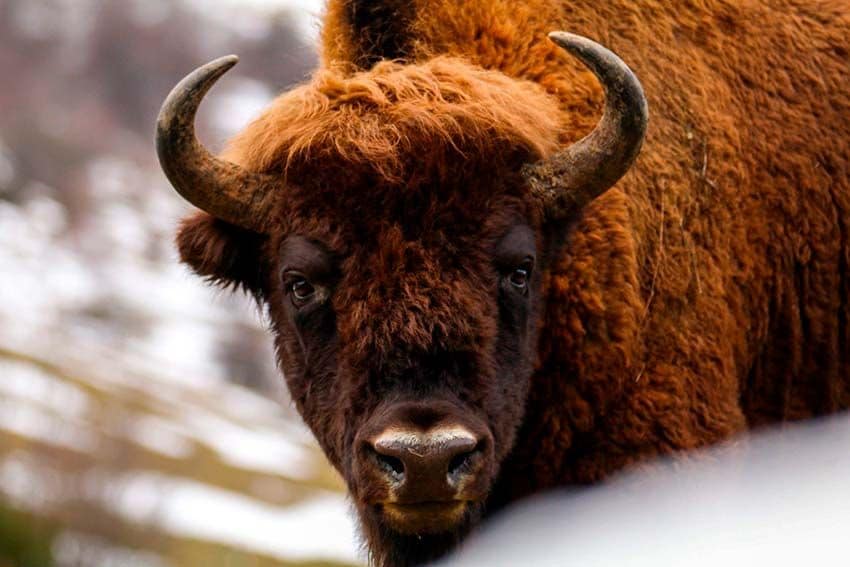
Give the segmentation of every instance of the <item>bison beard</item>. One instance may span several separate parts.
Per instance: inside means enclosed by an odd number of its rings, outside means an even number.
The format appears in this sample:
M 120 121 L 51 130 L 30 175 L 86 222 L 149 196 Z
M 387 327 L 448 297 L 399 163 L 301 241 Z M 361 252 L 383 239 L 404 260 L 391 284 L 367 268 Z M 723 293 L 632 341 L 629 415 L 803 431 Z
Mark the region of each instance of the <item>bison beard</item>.
M 322 36 L 322 65 L 309 83 L 281 96 L 218 157 L 211 156 L 194 137 L 193 116 L 203 95 L 237 60 L 220 58 L 189 75 L 169 96 L 159 117 L 157 146 L 164 170 L 178 191 L 203 211 L 183 223 L 177 241 L 183 261 L 215 284 L 241 286 L 269 310 L 279 362 L 297 408 L 351 491 L 374 564 L 386 566 L 416 565 L 439 557 L 462 541 L 482 518 L 525 495 L 558 486 L 593 482 L 642 459 L 712 444 L 756 425 L 819 415 L 850 407 L 850 96 L 845 89 L 850 13 L 844 2 L 700 2 L 683 6 L 654 1 L 330 0 Z M 641 156 L 625 178 L 645 137 L 647 110 L 641 85 L 619 58 L 591 41 L 552 29 L 567 29 L 609 41 L 640 74 L 654 118 Z
M 481 506 L 477 505 L 475 510 L 467 512 L 467 516 L 460 525 L 450 532 L 434 535 L 401 535 L 385 527 L 378 518 L 366 518 L 363 524 L 366 530 L 365 537 L 368 542 L 375 542 L 369 548 L 371 562 L 376 565 L 396 566 L 401 567 L 424 565 L 439 559 L 458 545 L 469 532 L 472 526 L 480 520 L 481 514 Z

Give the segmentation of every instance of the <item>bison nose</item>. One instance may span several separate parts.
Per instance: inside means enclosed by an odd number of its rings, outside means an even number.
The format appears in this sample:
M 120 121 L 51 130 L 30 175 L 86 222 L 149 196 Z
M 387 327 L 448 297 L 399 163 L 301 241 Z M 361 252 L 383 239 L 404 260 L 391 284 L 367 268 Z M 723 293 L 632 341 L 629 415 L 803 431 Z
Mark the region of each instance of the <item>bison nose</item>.
M 380 434 L 369 445 L 374 460 L 385 478 L 410 500 L 423 501 L 451 499 L 462 486 L 465 479 L 475 474 L 482 449 L 482 442 L 464 428 L 457 428 L 433 430 L 428 432 L 407 431 L 394 429 Z

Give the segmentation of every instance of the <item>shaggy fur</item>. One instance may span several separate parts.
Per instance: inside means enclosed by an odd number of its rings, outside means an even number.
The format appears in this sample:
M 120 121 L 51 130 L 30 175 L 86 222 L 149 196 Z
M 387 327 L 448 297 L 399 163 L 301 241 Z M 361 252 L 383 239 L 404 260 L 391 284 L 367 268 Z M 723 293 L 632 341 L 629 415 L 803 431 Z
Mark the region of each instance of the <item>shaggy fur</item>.
M 336 66 L 318 71 L 311 82 L 278 98 L 259 120 L 250 125 L 232 141 L 223 157 L 256 171 L 282 170 L 292 181 L 314 176 L 327 167 L 324 160 L 332 159 L 342 168 L 381 179 L 390 184 L 410 183 L 410 176 L 417 173 L 413 168 L 440 169 L 449 159 L 444 152 L 458 152 L 470 160 L 488 160 L 503 154 L 497 150 L 519 145 L 527 157 L 547 155 L 557 148 L 555 140 L 559 125 L 558 114 L 543 91 L 534 83 L 511 80 L 502 74 L 473 67 L 460 60 L 438 56 L 414 67 L 383 61 L 367 73 L 349 74 L 347 65 Z
M 750 425 L 809 417 L 846 408 L 850 402 L 850 328 L 848 324 L 850 224 L 850 94 L 847 89 L 850 9 L 841 1 L 730 2 L 524 1 L 493 0 L 474 2 L 419 0 L 407 57 L 413 61 L 448 52 L 516 78 L 535 80 L 560 99 L 568 139 L 585 134 L 597 120 L 600 96 L 592 78 L 541 38 L 550 30 L 563 29 L 597 39 L 625 58 L 644 84 L 652 113 L 648 141 L 632 173 L 587 211 L 571 235 L 560 264 L 551 270 L 547 320 L 541 340 L 541 368 L 534 378 L 535 420 L 526 420 L 530 467 L 516 478 L 532 490 L 562 481 L 592 481 L 639 457 L 713 442 Z M 342 10 L 347 2 L 334 2 L 323 34 L 324 62 L 350 61 L 352 32 Z M 550 402 L 563 398 L 567 407 Z
M 322 68 L 310 83 L 284 96 L 232 143 L 225 157 L 256 171 L 282 172 L 278 222 L 270 235 L 248 237 L 200 215 L 186 224 L 177 240 L 184 260 L 205 276 L 240 283 L 267 299 L 284 371 L 299 410 L 351 487 L 357 484 L 346 465 L 351 446 L 350 433 L 394 386 L 363 377 L 379 371 L 394 378 L 424 366 L 427 352 L 466 353 L 436 366 L 475 369 L 456 395 L 494 426 L 501 466 L 486 512 L 530 493 L 558 485 L 593 482 L 648 457 L 708 445 L 760 424 L 827 414 L 850 406 L 850 92 L 847 88 L 850 9 L 842 0 L 719 1 L 414 0 L 409 2 L 330 1 L 323 32 Z M 591 74 L 545 39 L 557 28 L 585 35 L 606 44 L 630 65 L 644 84 L 652 111 L 647 143 L 632 172 L 567 226 L 542 226 L 539 213 L 524 194 L 518 168 L 589 132 L 598 119 L 603 96 Z M 306 350 L 283 307 L 287 302 L 278 279 L 280 248 L 291 234 L 306 235 L 336 259 L 332 319 L 314 325 L 333 329 L 321 348 Z M 532 352 L 505 334 L 488 269 L 492 243 L 518 221 L 535 229 L 545 270 L 540 275 L 539 308 L 530 306 Z M 414 541 L 396 541 L 367 520 L 366 533 L 377 563 L 402 565 L 426 558 Z M 503 399 L 491 390 L 504 369 L 523 384 Z M 499 348 L 535 363 L 533 375 L 499 357 Z M 420 396 L 442 389 L 421 386 Z

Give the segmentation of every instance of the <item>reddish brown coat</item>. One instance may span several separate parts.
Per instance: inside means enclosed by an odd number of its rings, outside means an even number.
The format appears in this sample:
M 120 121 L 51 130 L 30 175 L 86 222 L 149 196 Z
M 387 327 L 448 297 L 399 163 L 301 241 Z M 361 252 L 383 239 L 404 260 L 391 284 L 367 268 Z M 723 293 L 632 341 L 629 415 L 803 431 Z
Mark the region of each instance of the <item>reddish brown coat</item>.
M 545 275 L 546 308 L 542 316 L 537 365 L 516 446 L 504 465 L 494 498 L 503 501 L 558 484 L 592 482 L 640 459 L 717 442 L 752 426 L 825 414 L 850 407 L 850 67 L 850 9 L 845 1 L 609 1 L 417 0 L 395 4 L 390 53 L 405 57 L 409 65 L 382 63 L 374 75 L 351 79 L 353 66 L 373 63 L 359 33 L 352 32 L 348 2 L 331 1 L 323 33 L 323 69 L 309 86 L 285 96 L 234 142 L 226 157 L 251 169 L 267 171 L 285 164 L 291 180 L 324 175 L 324 159 L 342 159 L 353 175 L 398 179 L 411 152 L 442 152 L 453 138 L 484 167 L 489 156 L 499 168 L 544 156 L 587 133 L 597 121 L 603 95 L 586 69 L 545 39 L 548 31 L 562 29 L 594 38 L 618 53 L 642 80 L 652 109 L 648 139 L 634 169 L 614 188 L 592 204 L 575 224 L 563 228 L 564 250 Z M 404 81 L 418 81 L 418 97 L 430 80 L 441 93 L 466 81 L 494 106 L 455 120 L 461 105 L 422 107 L 421 122 L 406 122 L 411 131 L 389 133 L 376 127 L 367 141 L 342 123 L 328 124 L 324 110 L 349 95 L 370 105 Z M 199 216 L 187 224 L 179 240 L 184 259 L 202 273 L 227 280 L 219 266 L 223 256 L 209 246 L 214 221 Z M 425 176 L 451 176 L 449 157 L 433 154 Z M 385 337 L 423 330 L 393 326 L 387 313 Z M 326 221 L 299 217 L 301 228 Z M 398 149 L 391 136 L 411 143 Z M 505 157 L 498 153 L 508 147 L 519 153 Z M 479 72 L 471 63 L 500 73 Z M 413 106 L 398 115 L 416 116 Z M 333 193 L 309 198 L 337 199 Z
M 650 130 L 641 157 L 626 179 L 591 207 L 571 234 L 561 264 L 550 274 L 549 301 L 526 427 L 529 469 L 518 476 L 540 486 L 567 481 L 592 481 L 637 458 L 712 443 L 749 426 L 823 414 L 850 407 L 850 55 L 850 8 L 840 0 L 765 2 L 553 1 L 486 1 L 418 0 L 411 26 L 410 59 L 423 61 L 435 53 L 457 55 L 507 75 L 536 81 L 561 102 L 561 141 L 571 141 L 587 133 L 597 121 L 602 95 L 590 73 L 543 38 L 550 30 L 563 29 L 597 39 L 622 56 L 643 82 L 651 107 Z M 323 34 L 323 63 L 356 60 L 356 49 L 346 28 L 342 2 L 332 2 Z

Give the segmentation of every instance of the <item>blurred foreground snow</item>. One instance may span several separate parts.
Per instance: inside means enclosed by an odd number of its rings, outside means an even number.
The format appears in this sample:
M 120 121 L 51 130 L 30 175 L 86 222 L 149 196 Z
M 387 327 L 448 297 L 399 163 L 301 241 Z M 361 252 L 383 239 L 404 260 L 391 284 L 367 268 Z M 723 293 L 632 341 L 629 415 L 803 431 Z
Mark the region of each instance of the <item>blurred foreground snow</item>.
M 447 567 L 493 567 L 527 565 L 538 567 L 573 565 L 584 567 L 656 567 L 660 566 L 725 567 L 768 565 L 774 567 L 841 566 L 850 564 L 850 450 L 850 416 L 844 415 L 817 422 L 787 426 L 784 430 L 769 432 L 688 458 L 688 463 L 663 462 L 642 471 L 628 474 L 606 485 L 573 493 L 563 492 L 541 496 L 508 510 L 472 539 L 458 557 L 441 564 Z

